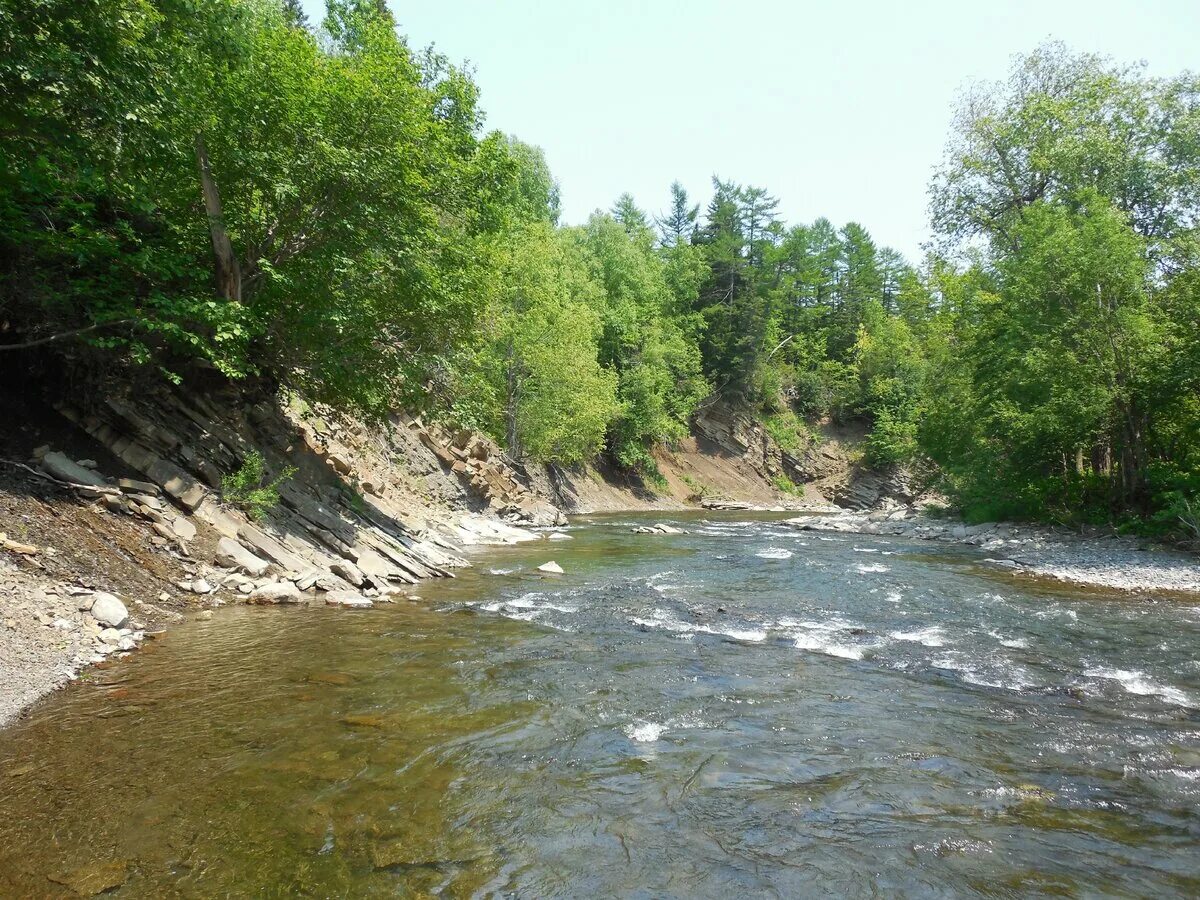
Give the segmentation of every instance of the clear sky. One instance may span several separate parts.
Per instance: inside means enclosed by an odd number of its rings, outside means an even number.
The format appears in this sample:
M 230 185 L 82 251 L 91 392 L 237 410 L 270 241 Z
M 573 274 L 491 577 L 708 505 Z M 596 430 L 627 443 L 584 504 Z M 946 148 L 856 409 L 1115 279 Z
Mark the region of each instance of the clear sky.
M 577 223 L 627 190 L 651 213 L 665 208 L 670 181 L 678 178 L 699 203 L 708 200 L 711 175 L 765 187 L 781 199 L 780 210 L 789 223 L 826 216 L 839 226 L 852 219 L 865 225 L 880 244 L 893 246 L 917 262 L 926 232 L 926 191 L 932 169 L 941 157 L 956 96 L 970 82 L 1004 77 L 1012 57 L 1049 38 L 1126 62 L 1145 60 L 1155 75 L 1200 68 L 1200 0 L 932 0 L 835 2 L 610 0 L 602 3 L 579 0 L 438 0 L 422 3 L 388 0 L 413 48 L 432 43 L 452 60 L 473 66 L 489 128 L 501 129 L 542 147 L 561 186 L 565 222 Z M 324 0 L 304 0 L 312 21 L 321 19 Z

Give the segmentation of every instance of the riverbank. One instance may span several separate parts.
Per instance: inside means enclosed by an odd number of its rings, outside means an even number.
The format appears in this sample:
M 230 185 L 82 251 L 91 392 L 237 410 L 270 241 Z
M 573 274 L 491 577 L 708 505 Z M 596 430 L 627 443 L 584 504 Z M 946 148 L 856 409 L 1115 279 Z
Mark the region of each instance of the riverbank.
M 1129 537 L 1074 533 L 1066 530 L 1008 523 L 988 523 L 973 525 L 927 517 L 909 508 L 889 512 L 851 513 L 794 518 L 789 523 L 802 530 L 897 536 L 937 543 L 978 547 L 982 562 L 1015 575 L 1054 579 L 1065 583 L 1137 593 L 1156 592 L 1200 594 L 1200 561 L 1194 556 Z

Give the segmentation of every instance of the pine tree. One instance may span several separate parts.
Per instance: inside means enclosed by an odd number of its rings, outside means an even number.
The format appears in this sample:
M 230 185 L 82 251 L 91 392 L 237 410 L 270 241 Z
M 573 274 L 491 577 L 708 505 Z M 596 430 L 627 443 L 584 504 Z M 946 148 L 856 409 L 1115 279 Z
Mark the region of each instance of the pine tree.
M 700 205 L 689 205 L 689 198 L 686 191 L 680 182 L 676 181 L 671 184 L 671 206 L 669 212 L 664 216 L 655 219 L 661 233 L 661 241 L 664 246 L 673 247 L 690 241 L 695 228 Z

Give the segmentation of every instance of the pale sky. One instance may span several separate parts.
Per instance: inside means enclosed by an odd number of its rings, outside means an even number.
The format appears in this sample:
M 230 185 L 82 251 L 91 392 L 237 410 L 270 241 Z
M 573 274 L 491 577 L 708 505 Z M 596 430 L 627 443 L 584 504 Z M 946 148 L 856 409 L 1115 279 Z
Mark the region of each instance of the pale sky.
M 443 0 L 418 4 L 388 0 L 413 48 L 433 44 L 451 60 L 473 66 L 488 129 L 500 129 L 543 148 L 561 186 L 565 223 L 577 224 L 627 190 L 651 213 L 665 209 L 670 182 L 678 178 L 701 205 L 709 199 L 711 175 L 767 188 L 780 199 L 780 211 L 789 224 L 826 216 L 839 226 L 850 220 L 864 224 L 880 245 L 891 245 L 918 262 L 927 232 L 927 185 L 945 144 L 956 96 L 972 82 L 1004 77 L 1013 54 L 1027 52 L 1046 39 L 1060 39 L 1076 50 L 1104 53 L 1124 62 L 1146 60 L 1152 73 L 1166 75 L 1200 67 L 1200 0 L 1030 0 L 803 3 L 780 0 L 633 2 Z M 320 21 L 324 0 L 304 0 L 312 21 Z

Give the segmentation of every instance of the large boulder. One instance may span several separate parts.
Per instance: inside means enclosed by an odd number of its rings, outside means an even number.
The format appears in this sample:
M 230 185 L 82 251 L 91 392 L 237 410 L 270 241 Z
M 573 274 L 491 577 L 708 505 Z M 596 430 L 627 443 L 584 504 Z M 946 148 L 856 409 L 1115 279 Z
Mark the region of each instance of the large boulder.
M 90 608 L 91 615 L 102 625 L 114 628 L 118 628 L 124 625 L 128 618 L 128 612 L 121 600 L 114 595 L 106 592 L 96 592 L 93 596 L 93 601 Z
M 247 602 L 252 604 L 273 605 L 280 604 L 301 603 L 302 596 L 296 585 L 290 582 L 280 582 L 266 585 L 256 589 L 247 598 Z
M 332 562 L 329 567 L 330 571 L 334 574 L 340 577 L 355 587 L 360 587 L 364 584 L 365 578 L 363 571 L 353 563 L 348 560 L 339 559 Z
M 50 475 L 61 480 L 75 483 L 100 487 L 108 486 L 105 480 L 93 470 L 86 468 L 71 460 L 62 453 L 55 451 L 46 453 L 41 460 L 41 467 Z
M 217 564 L 227 568 L 237 570 L 256 577 L 263 575 L 270 566 L 269 562 L 258 557 L 249 551 L 236 541 L 223 536 L 218 542 L 215 557 Z

